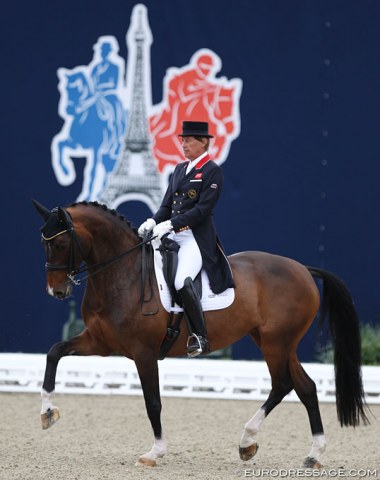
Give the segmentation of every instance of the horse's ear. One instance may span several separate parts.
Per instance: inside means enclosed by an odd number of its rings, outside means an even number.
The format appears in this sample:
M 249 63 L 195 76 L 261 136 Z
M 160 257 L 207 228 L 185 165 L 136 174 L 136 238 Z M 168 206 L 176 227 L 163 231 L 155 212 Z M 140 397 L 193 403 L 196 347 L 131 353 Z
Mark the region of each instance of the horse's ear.
M 34 199 L 32 199 L 32 202 L 37 211 L 42 217 L 46 222 L 49 217 L 50 217 L 51 213 L 51 211 L 40 203 Z
M 73 225 L 71 216 L 70 215 L 64 208 L 60 207 L 58 207 L 58 218 L 63 224 L 69 228 L 72 228 Z

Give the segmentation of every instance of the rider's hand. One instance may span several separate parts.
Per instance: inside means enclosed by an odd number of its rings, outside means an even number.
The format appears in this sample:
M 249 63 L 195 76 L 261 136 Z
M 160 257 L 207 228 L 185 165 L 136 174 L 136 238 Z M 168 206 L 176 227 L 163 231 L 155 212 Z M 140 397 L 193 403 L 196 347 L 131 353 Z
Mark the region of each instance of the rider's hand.
M 139 236 L 143 236 L 143 235 L 148 233 L 152 231 L 156 225 L 156 223 L 154 219 L 152 218 L 150 218 L 143 222 L 138 229 L 138 232 Z
M 158 225 L 154 227 L 153 231 L 153 235 L 154 237 L 158 237 L 160 239 L 166 234 L 171 232 L 174 229 L 170 220 L 168 220 L 158 224 Z

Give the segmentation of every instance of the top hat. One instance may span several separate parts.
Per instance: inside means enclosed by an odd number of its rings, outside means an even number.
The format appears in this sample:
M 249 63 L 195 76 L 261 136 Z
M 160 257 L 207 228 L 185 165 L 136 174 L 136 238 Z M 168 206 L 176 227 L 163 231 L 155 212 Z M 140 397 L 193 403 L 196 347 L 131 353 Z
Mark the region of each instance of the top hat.
M 208 131 L 208 122 L 188 121 L 183 121 L 182 124 L 182 133 L 177 135 L 184 137 L 185 136 L 197 136 L 204 137 L 213 138 L 213 135 L 210 135 Z

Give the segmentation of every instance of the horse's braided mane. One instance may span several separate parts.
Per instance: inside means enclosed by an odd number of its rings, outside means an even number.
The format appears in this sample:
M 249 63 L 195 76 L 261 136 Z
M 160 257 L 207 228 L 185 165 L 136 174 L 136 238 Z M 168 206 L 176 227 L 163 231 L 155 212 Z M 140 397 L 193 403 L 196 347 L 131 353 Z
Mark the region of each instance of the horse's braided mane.
M 114 209 L 110 209 L 107 205 L 99 203 L 96 201 L 89 202 L 85 201 L 80 201 L 82 202 L 75 202 L 69 205 L 68 207 L 75 207 L 79 205 L 89 206 L 93 206 L 97 208 L 101 209 L 115 216 L 121 221 L 127 224 L 128 227 L 131 228 L 137 235 L 137 230 L 127 218 L 123 215 L 118 212 Z

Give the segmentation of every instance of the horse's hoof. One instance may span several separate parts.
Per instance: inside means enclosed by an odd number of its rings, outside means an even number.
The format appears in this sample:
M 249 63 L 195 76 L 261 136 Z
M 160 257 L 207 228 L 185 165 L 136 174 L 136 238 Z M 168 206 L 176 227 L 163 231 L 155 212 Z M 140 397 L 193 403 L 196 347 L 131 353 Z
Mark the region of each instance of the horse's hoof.
M 155 460 L 141 456 L 136 463 L 135 466 L 139 466 L 156 467 L 157 465 L 157 464 Z
M 259 448 L 257 443 L 255 443 L 251 445 L 251 446 L 243 448 L 244 447 L 239 447 L 239 453 L 241 460 L 246 461 L 247 461 L 254 457 L 258 450 L 258 448 Z
M 57 407 L 53 407 L 55 408 L 50 409 L 45 413 L 41 415 L 41 421 L 42 429 L 44 430 L 49 428 L 53 425 L 59 420 L 60 416 L 59 410 Z
M 311 457 L 306 457 L 302 465 L 302 468 L 317 469 L 323 468 L 319 461 Z

